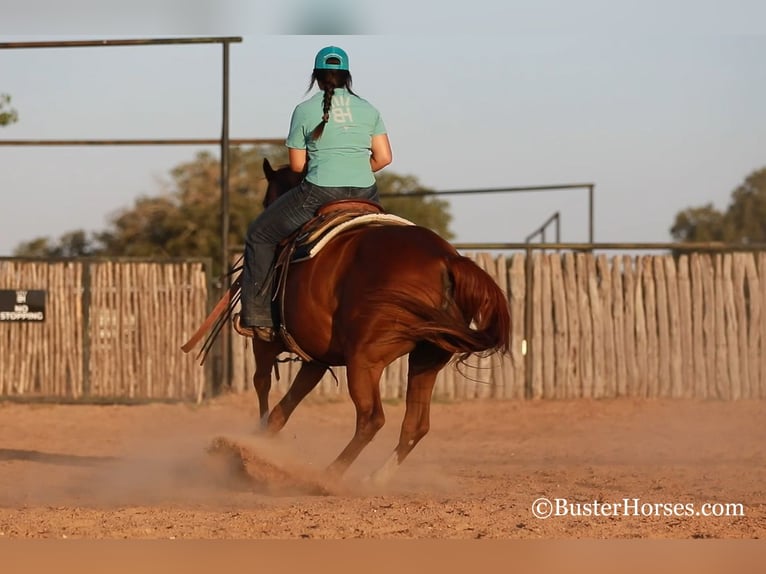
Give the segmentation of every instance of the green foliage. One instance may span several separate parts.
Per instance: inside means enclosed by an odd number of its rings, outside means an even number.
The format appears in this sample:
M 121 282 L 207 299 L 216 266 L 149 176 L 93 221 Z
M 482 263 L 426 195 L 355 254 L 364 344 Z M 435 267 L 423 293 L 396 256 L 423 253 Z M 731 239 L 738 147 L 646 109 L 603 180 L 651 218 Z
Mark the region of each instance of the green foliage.
M 710 204 L 699 207 L 689 208 L 677 214 L 673 225 L 670 230 L 672 236 L 676 241 L 693 242 L 704 242 L 717 241 L 731 243 L 766 243 L 766 167 L 752 173 L 732 192 L 730 204 L 725 212 L 718 211 Z
M 117 213 L 106 230 L 88 235 L 81 231 L 68 233 L 55 242 L 45 238 L 39 238 L 23 244 L 14 251 L 16 255 L 34 256 L 89 255 L 143 257 L 210 257 L 214 263 L 214 274 L 220 274 L 220 165 L 218 159 L 208 152 L 201 152 L 191 161 L 172 168 L 170 189 L 159 195 L 138 197 L 133 206 Z M 276 149 L 271 146 L 258 146 L 248 149 L 233 148 L 230 152 L 229 195 L 230 224 L 229 245 L 234 246 L 242 244 L 248 223 L 262 211 L 262 202 L 266 184 L 262 169 L 262 160 L 265 155 L 278 158 L 275 163 L 286 161 L 286 153 L 282 148 Z M 74 244 L 71 239 L 75 235 L 82 240 Z
M 433 190 L 422 187 L 417 179 L 412 176 L 401 176 L 388 171 L 377 174 L 378 191 L 381 196 L 381 202 L 386 211 L 400 216 L 418 225 L 429 228 L 448 240 L 452 239 L 453 235 L 449 229 L 449 225 L 452 219 L 449 209 L 449 202 L 432 197 L 425 196 L 401 197 L 385 197 L 385 194 L 396 193 L 421 192 L 429 192 Z
M 689 208 L 677 214 L 673 225 L 670 231 L 674 239 L 678 241 L 711 242 L 713 241 L 725 241 L 725 218 L 724 214 L 715 209 L 711 203 L 700 207 Z
M 54 243 L 48 238 L 37 238 L 31 241 L 20 244 L 14 251 L 15 255 L 21 257 L 34 257 L 38 256 L 55 257 L 81 257 L 94 255 L 98 254 L 99 247 L 93 236 L 82 230 L 78 230 L 66 233 L 59 238 L 58 242 Z
M 15 250 L 16 256 L 86 256 L 90 255 L 148 257 L 210 257 L 214 263 L 214 274 L 220 274 L 220 168 L 218 159 L 208 152 L 201 152 L 191 161 L 179 165 L 172 169 L 170 187 L 158 196 L 140 196 L 132 206 L 117 213 L 106 230 L 89 234 L 81 230 L 67 233 L 56 241 L 45 238 L 38 238 L 20 245 Z M 287 162 L 285 147 L 265 145 L 249 148 L 232 148 L 230 153 L 229 196 L 230 225 L 229 246 L 243 246 L 247 225 L 261 213 L 266 184 L 262 168 L 263 158 L 267 156 L 274 167 Z M 448 228 L 451 219 L 446 202 L 426 197 L 384 198 L 383 203 L 387 210 L 436 231 L 449 240 L 452 236 Z M 378 174 L 379 193 L 423 190 L 416 178 L 387 172 Z
M 203 151 L 193 161 L 176 166 L 171 172 L 173 183 L 170 193 L 155 197 L 140 197 L 132 208 L 124 210 L 113 219 L 111 228 L 98 236 L 105 255 L 169 257 L 196 256 L 211 257 L 215 262 L 220 259 L 221 242 L 220 233 L 220 168 L 218 159 Z M 249 222 L 261 212 L 265 182 L 262 170 L 263 148 L 253 148 L 248 150 L 231 149 L 230 156 L 229 201 L 230 220 L 228 241 L 231 246 L 241 245 Z
M 11 102 L 11 97 L 6 94 L 0 94 L 0 126 L 6 126 L 16 122 L 18 119 L 18 113 L 12 108 L 8 107 Z

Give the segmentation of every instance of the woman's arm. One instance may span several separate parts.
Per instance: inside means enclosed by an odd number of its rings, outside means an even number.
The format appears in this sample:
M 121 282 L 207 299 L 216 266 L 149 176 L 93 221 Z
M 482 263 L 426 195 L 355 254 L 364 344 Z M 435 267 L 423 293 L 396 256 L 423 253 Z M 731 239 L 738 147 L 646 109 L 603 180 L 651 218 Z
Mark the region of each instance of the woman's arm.
M 292 171 L 296 173 L 303 173 L 306 166 L 307 157 L 307 153 L 306 149 L 288 148 L 289 158 L 289 164 Z
M 390 164 L 392 161 L 392 152 L 389 139 L 387 134 L 380 134 L 376 135 L 373 135 L 371 141 L 371 155 L 370 160 L 372 171 L 376 172 Z

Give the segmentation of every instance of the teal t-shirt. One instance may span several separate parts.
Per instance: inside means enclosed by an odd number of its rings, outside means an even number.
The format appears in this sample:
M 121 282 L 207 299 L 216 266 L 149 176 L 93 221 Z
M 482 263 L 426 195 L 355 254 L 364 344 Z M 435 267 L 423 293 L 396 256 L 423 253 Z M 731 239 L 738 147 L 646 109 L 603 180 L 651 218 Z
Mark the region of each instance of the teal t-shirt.
M 366 100 L 351 94 L 345 89 L 335 89 L 328 120 L 321 138 L 311 141 L 311 133 L 321 120 L 323 111 L 323 92 L 319 92 L 296 107 L 293 113 L 286 147 L 308 150 L 309 164 L 306 180 L 318 186 L 339 187 L 369 187 L 376 182 L 370 164 L 370 150 L 372 136 L 387 133 L 379 111 Z

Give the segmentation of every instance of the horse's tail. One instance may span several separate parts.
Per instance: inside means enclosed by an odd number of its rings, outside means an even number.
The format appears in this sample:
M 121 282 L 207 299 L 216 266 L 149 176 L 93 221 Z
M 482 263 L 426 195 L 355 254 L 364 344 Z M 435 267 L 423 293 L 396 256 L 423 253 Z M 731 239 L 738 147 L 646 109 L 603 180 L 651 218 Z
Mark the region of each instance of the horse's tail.
M 465 347 L 454 352 L 461 354 L 460 360 L 464 360 L 469 354 L 482 351 L 508 353 L 510 349 L 511 318 L 507 297 L 492 277 L 469 258 L 462 256 L 457 256 L 446 262 L 452 289 L 451 295 L 455 305 L 467 324 L 465 335 Z
M 446 259 L 443 270 L 442 300 L 428 303 L 414 297 L 412 292 L 389 291 L 377 302 L 382 306 L 392 306 L 406 311 L 418 320 L 408 322 L 406 331 L 402 335 L 408 339 L 418 341 L 427 341 L 442 349 L 458 356 L 458 362 L 463 362 L 472 354 L 491 354 L 496 352 L 507 353 L 510 348 L 511 319 L 507 298 L 494 280 L 474 262 L 466 257 L 457 255 Z

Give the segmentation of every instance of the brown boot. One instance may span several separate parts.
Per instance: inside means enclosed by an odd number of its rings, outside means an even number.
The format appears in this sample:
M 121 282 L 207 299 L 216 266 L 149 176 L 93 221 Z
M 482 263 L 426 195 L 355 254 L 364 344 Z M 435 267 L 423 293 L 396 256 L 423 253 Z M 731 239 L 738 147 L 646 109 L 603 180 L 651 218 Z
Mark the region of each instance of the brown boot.
M 237 313 L 232 316 L 232 322 L 234 330 L 239 334 L 246 337 L 252 338 L 256 337 L 267 342 L 273 342 L 275 339 L 274 330 L 270 327 L 261 326 L 257 327 L 246 327 L 241 324 L 240 314 Z
M 260 326 L 256 327 L 253 327 L 254 332 L 256 337 L 266 342 L 273 342 L 275 339 L 275 334 L 273 328 L 269 327 Z

